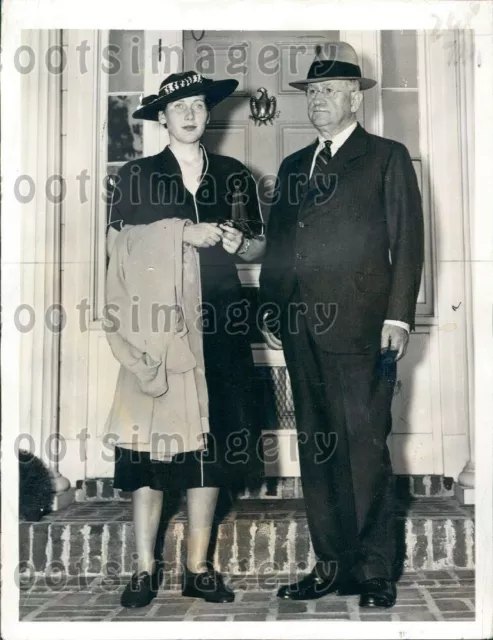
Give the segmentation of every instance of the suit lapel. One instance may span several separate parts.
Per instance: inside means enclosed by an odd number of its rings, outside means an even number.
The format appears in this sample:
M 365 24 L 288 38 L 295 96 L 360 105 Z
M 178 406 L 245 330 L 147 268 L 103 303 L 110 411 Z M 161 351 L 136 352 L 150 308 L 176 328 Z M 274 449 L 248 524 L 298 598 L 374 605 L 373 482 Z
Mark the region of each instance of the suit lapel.
M 346 173 L 351 170 L 353 161 L 366 154 L 369 135 L 358 123 L 355 129 L 346 141 L 335 154 L 329 165 L 331 171 L 335 173 L 339 179 Z
M 328 168 L 331 175 L 331 179 L 328 185 L 327 197 L 323 200 L 328 202 L 340 187 L 341 181 L 345 175 L 358 165 L 355 161 L 367 153 L 368 135 L 364 129 L 358 124 L 356 128 L 345 142 L 338 150 L 330 162 Z M 312 208 L 315 203 L 315 198 L 319 199 L 323 195 L 317 186 L 313 186 L 307 189 L 301 204 L 301 208 L 306 215 Z

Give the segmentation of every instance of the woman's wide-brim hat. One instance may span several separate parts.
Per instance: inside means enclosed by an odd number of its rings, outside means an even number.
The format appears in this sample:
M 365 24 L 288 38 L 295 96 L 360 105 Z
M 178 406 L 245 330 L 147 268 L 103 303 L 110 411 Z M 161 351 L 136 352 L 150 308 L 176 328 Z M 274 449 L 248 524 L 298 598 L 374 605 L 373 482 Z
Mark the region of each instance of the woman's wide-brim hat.
M 196 95 L 204 94 L 206 103 L 210 109 L 235 91 L 238 85 L 238 81 L 233 79 L 219 80 L 208 79 L 193 70 L 169 75 L 160 85 L 158 95 L 154 94 L 144 97 L 141 102 L 141 106 L 132 114 L 134 118 L 157 121 L 159 111 L 164 109 L 166 105 L 177 100 Z
M 356 52 L 352 46 L 344 42 L 337 41 L 324 43 L 317 46 L 317 55 L 308 72 L 308 76 L 305 80 L 288 83 L 296 89 L 305 90 L 308 85 L 312 83 L 333 79 L 344 80 L 358 80 L 363 91 L 377 85 L 375 80 L 363 77 Z

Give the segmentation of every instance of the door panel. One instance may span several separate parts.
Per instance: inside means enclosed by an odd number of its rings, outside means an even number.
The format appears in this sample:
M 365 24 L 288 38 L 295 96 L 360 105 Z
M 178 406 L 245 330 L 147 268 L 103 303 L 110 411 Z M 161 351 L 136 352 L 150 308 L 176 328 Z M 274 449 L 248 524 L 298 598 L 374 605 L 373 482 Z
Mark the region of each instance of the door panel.
M 209 125 L 202 139 L 204 144 L 209 151 L 222 155 L 231 156 L 236 158 L 248 166 L 248 160 L 250 156 L 250 151 L 249 147 L 250 143 L 248 125 L 234 122 L 234 124 L 220 123 L 216 123 Z

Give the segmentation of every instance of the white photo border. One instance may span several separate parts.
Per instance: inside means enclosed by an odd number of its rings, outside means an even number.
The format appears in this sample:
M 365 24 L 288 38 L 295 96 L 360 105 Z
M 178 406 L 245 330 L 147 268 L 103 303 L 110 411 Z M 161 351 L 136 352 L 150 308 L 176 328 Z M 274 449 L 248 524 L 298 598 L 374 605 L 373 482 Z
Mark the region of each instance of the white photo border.
M 263 0 L 256 1 L 202 0 L 163 3 L 157 0 L 141 0 L 137 3 L 126 0 L 88 0 L 78 3 L 61 0 L 5 0 L 2 7 L 2 81 L 1 104 L 2 140 L 2 219 L 1 224 L 2 264 L 1 274 L 2 296 L 2 539 L 1 552 L 2 574 L 2 637 L 10 640 L 16 638 L 103 638 L 123 640 L 139 638 L 318 638 L 487 638 L 493 636 L 493 264 L 493 125 L 493 67 L 492 2 L 427 2 L 419 0 L 404 2 L 354 2 L 332 3 L 314 0 L 282 2 Z M 475 622 L 383 623 L 357 622 L 307 621 L 223 623 L 219 622 L 129 622 L 125 624 L 90 622 L 18 622 L 19 593 L 14 579 L 18 556 L 18 460 L 12 454 L 18 429 L 21 394 L 19 371 L 20 337 L 12 321 L 14 309 L 21 303 L 20 290 L 21 206 L 14 197 L 13 185 L 20 172 L 20 133 L 22 129 L 20 102 L 20 74 L 14 70 L 12 54 L 19 45 L 21 28 L 143 29 L 237 29 L 239 21 L 244 30 L 258 30 L 260 22 L 264 30 L 314 30 L 325 24 L 338 29 L 411 29 L 472 28 L 475 33 L 475 201 L 471 217 L 474 312 L 474 357 L 475 361 L 474 422 L 476 437 L 476 618 Z

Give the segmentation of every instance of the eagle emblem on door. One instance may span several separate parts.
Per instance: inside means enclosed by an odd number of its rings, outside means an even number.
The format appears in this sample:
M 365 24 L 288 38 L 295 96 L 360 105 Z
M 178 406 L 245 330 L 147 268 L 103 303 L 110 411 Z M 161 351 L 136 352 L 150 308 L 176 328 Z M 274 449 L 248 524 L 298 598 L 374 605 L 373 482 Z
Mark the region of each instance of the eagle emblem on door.
M 276 111 L 277 103 L 275 96 L 269 97 L 266 89 L 262 87 L 257 90 L 257 93 L 261 95 L 258 97 L 252 96 L 250 99 L 250 106 L 251 114 L 250 119 L 254 120 L 256 125 L 271 123 L 272 125 L 274 119 L 279 117 L 280 112 Z

